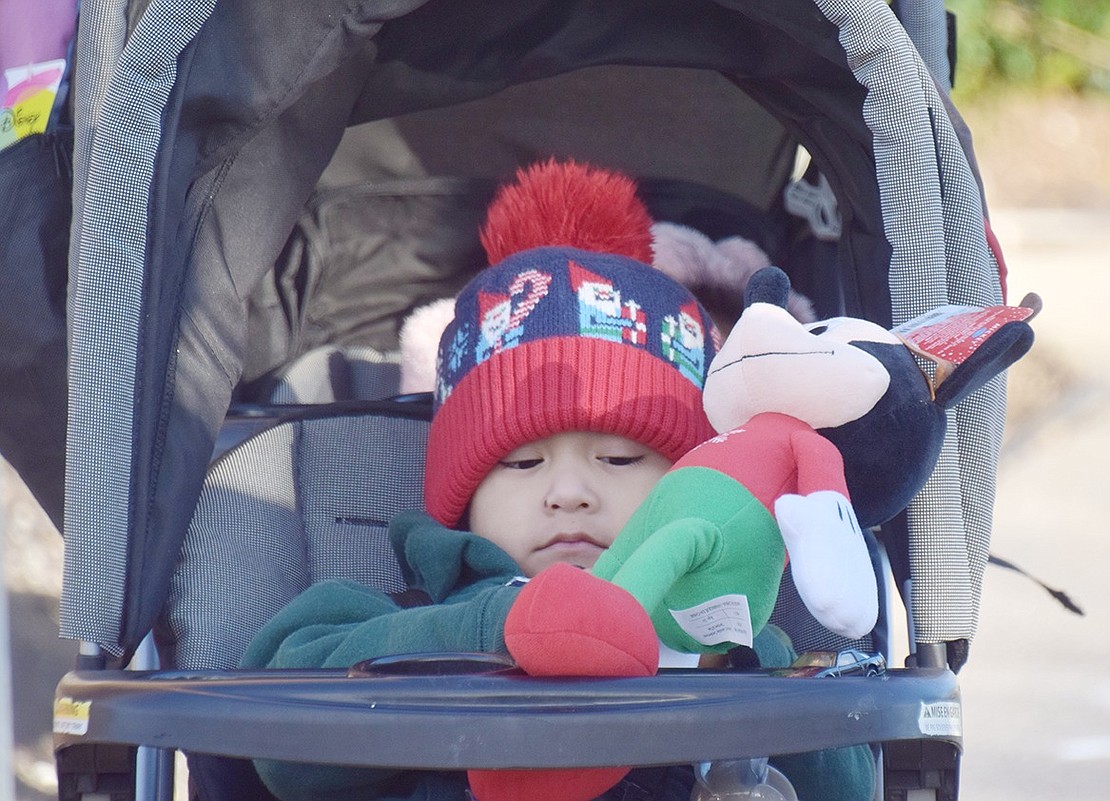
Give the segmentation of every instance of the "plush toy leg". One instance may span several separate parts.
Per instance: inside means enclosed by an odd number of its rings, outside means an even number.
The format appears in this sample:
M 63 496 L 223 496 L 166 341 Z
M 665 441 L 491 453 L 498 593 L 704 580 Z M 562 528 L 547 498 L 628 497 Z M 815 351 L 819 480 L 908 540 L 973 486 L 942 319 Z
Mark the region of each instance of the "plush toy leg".
M 793 577 L 800 596 L 813 616 L 829 630 L 853 639 L 864 636 L 874 628 L 878 612 L 878 595 L 877 582 L 864 539 L 853 509 L 845 496 L 838 492 L 821 491 L 805 495 L 783 495 L 775 501 L 775 513 L 789 556 Z
M 471 793 L 476 801 L 521 801 L 527 800 L 546 801 L 591 801 L 619 783 L 630 770 L 626 766 L 616 768 L 482 771 L 468 771 L 468 779 Z
M 505 624 L 505 644 L 520 667 L 533 676 L 652 676 L 658 668 L 658 641 L 648 614 L 629 592 L 582 569 L 558 562 L 539 574 L 524 587 L 511 608 Z
M 522 589 L 505 622 L 505 638 L 508 649 L 523 671 L 535 676 L 652 676 L 658 668 L 658 643 L 650 618 L 636 600 L 624 590 L 581 569 L 560 563 L 541 572 Z M 468 771 L 471 792 L 478 801 L 515 801 L 519 799 L 543 799 L 547 801 L 589 801 L 619 782 L 628 771 L 627 767 L 587 769 Z

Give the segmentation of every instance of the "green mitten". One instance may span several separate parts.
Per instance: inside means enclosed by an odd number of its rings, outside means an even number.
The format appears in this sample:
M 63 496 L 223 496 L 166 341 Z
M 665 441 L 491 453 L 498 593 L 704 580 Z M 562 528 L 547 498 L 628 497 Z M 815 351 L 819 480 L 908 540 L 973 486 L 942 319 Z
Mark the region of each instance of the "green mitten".
M 660 639 L 670 648 L 687 653 L 726 652 L 735 645 L 752 645 L 752 636 L 766 624 L 776 600 L 785 558 L 783 540 L 769 511 L 741 484 L 717 470 L 695 466 L 676 469 L 666 474 L 634 514 L 610 548 L 598 560 L 591 572 L 626 589 L 647 609 Z

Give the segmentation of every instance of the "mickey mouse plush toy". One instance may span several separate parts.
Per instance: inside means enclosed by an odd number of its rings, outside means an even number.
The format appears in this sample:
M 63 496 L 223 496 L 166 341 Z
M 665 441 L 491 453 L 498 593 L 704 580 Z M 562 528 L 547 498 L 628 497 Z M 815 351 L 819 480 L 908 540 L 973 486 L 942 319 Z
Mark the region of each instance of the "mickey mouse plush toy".
M 735 619 L 746 604 L 753 633 L 765 625 L 775 601 L 784 544 L 799 594 L 815 618 L 829 629 L 853 639 L 872 629 L 877 614 L 877 587 L 860 528 L 883 523 L 904 508 L 929 477 L 944 440 L 948 409 L 1027 353 L 1034 335 L 1027 321 L 1040 299 L 1022 301 L 1032 306 L 940 310 L 893 332 L 864 320 L 844 317 L 802 325 L 784 309 L 790 283 L 782 271 L 772 267 L 757 271 L 746 288 L 746 308 L 710 368 L 702 399 L 709 419 L 721 435 L 694 449 L 675 464 L 594 568 L 594 573 L 628 589 L 648 609 L 663 642 L 687 652 L 730 649 L 737 629 L 747 639 L 746 623 L 698 628 L 698 619 Z M 932 380 L 919 367 L 913 353 L 930 353 L 943 365 Z
M 723 652 L 751 642 L 770 618 L 787 558 L 801 598 L 819 623 L 851 639 L 873 629 L 877 613 L 877 583 L 859 526 L 877 525 L 900 511 L 928 479 L 944 441 L 946 410 L 1024 355 L 1032 344 L 1031 309 L 1008 307 L 970 311 L 972 326 L 938 324 L 955 356 L 933 381 L 919 368 L 909 345 L 929 338 L 898 335 L 863 320 L 844 317 L 802 325 L 784 309 L 790 284 L 782 271 L 770 266 L 754 274 L 746 289 L 746 308 L 710 367 L 702 402 L 718 435 L 676 461 L 589 574 L 564 564 L 541 572 L 522 591 L 506 622 L 506 644 L 529 675 L 649 675 L 657 670 L 658 639 L 671 649 L 689 653 Z M 573 771 L 474 771 L 470 781 L 479 801 L 529 797 L 589 800 L 619 781 L 626 768 Z

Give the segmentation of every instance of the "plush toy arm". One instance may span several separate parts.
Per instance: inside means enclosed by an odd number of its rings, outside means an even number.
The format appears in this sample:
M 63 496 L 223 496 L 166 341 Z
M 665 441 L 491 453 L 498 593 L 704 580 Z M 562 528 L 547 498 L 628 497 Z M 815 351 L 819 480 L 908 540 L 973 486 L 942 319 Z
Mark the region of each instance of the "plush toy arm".
M 629 593 L 574 566 L 558 563 L 536 575 L 521 591 L 505 621 L 505 642 L 510 653 L 527 674 L 541 676 L 643 676 L 655 674 L 658 664 L 658 642 L 648 615 Z M 471 792 L 477 801 L 515 801 L 519 799 L 543 799 L 553 801 L 589 801 L 617 784 L 629 772 L 627 766 L 590 769 L 515 770 L 472 770 L 467 773 Z
M 719 527 L 705 520 L 693 518 L 683 518 L 666 524 L 653 532 L 621 562 L 607 552 L 598 561 L 593 570 L 594 574 L 624 588 L 652 615 L 661 606 L 665 597 L 679 579 L 694 572 L 703 565 L 714 562 L 720 556 L 721 534 Z
M 582 569 L 557 562 L 533 578 L 522 590 L 510 610 L 505 623 L 505 645 L 520 667 L 532 676 L 637 676 L 654 674 L 658 666 L 658 644 L 651 621 L 641 604 L 629 592 Z
M 877 582 L 863 535 L 848 497 L 842 457 L 835 445 L 815 431 L 801 431 L 791 436 L 791 444 L 798 470 L 798 494 L 783 495 L 775 501 L 775 515 L 789 554 L 793 577 L 800 596 L 814 617 L 827 628 L 849 638 L 862 637 L 874 627 L 878 611 Z
M 775 513 L 789 556 L 793 578 L 800 596 L 812 615 L 828 629 L 851 639 L 863 637 L 874 627 L 878 612 L 877 582 L 864 539 L 854 512 L 846 496 L 839 492 L 827 490 L 804 495 L 786 494 L 775 500 Z

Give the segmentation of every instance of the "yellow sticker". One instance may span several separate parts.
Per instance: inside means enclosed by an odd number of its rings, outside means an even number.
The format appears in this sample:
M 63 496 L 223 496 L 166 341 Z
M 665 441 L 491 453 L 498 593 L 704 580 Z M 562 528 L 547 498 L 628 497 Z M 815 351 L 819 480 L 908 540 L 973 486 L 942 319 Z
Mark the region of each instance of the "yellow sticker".
M 46 130 L 59 88 L 64 75 L 66 64 L 65 59 L 58 59 L 5 70 L 0 87 L 7 87 L 7 91 L 0 91 L 0 149 L 32 134 L 42 133 Z
M 78 701 L 68 697 L 56 698 L 54 706 L 53 729 L 54 733 L 80 736 L 86 734 L 88 727 L 91 701 Z

